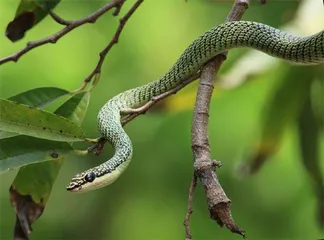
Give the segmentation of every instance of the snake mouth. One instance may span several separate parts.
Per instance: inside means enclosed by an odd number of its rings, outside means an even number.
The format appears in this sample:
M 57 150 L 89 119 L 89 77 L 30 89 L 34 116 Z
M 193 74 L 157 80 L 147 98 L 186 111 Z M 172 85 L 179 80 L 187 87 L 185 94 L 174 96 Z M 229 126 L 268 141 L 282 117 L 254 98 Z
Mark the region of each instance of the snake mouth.
M 67 191 L 72 192 L 78 192 L 82 189 L 82 185 L 77 184 L 79 183 L 72 182 L 66 187 Z

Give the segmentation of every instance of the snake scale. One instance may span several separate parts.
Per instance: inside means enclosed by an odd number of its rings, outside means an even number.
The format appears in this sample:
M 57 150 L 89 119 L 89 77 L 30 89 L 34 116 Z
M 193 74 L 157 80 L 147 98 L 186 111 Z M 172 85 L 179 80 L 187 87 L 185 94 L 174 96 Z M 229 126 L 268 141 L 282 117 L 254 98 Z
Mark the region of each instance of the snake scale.
M 175 87 L 184 80 L 198 72 L 203 65 L 209 60 L 221 52 L 235 48 L 252 48 L 258 50 L 275 57 L 298 63 L 307 64 L 315 64 L 324 62 L 324 30 L 311 36 L 305 37 L 297 37 L 267 25 L 259 23 L 246 21 L 236 21 L 222 24 L 206 32 L 195 40 L 192 43 L 184 52 L 170 70 L 159 79 L 142 86 L 123 92 L 109 100 L 102 108 L 98 115 L 98 126 L 102 136 L 110 142 L 115 150 L 114 156 L 102 164 L 79 174 L 75 175 L 70 183 L 67 187 L 67 190 L 73 192 L 83 192 L 103 187 L 113 182 L 125 171 L 131 160 L 133 150 L 131 141 L 122 126 L 120 121 L 123 114 L 122 111 L 126 109 L 133 109 L 141 106 L 152 99 L 152 97 L 159 95 Z

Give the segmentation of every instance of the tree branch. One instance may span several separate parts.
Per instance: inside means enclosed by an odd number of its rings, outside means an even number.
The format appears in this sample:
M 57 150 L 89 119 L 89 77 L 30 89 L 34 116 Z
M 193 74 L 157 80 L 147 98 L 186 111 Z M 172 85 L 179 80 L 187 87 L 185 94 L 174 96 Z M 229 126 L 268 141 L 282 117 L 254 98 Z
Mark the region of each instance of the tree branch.
M 201 76 L 195 107 L 192 128 L 192 149 L 194 157 L 194 172 L 189 191 L 188 198 L 188 207 L 186 217 L 184 222 L 186 233 L 186 240 L 191 240 L 190 225 L 190 217 L 193 211 L 192 205 L 193 203 L 193 196 L 198 176 L 205 189 L 206 196 L 211 218 L 215 220 L 221 227 L 225 225 L 230 230 L 245 237 L 245 232 L 233 221 L 230 210 L 230 200 L 226 195 L 218 180 L 217 176 L 215 172 L 215 167 L 221 166 L 220 162 L 211 160 L 210 148 L 208 138 L 208 128 L 209 106 L 215 82 L 215 75 L 218 71 L 225 60 L 227 51 L 210 60 L 202 69 L 202 71 L 184 81 L 173 89 L 158 96 L 154 97 L 148 102 L 141 107 L 124 112 L 123 114 L 128 114 L 121 120 L 123 126 L 140 115 L 143 114 L 159 101 L 175 93 L 196 79 Z M 249 5 L 249 0 L 236 0 L 226 20 L 231 21 L 240 20 Z
M 56 12 L 50 11 L 49 15 L 51 16 L 53 20 L 57 22 L 59 24 L 67 26 L 71 24 L 73 23 L 70 21 L 68 21 L 62 18 L 55 13 Z
M 135 3 L 125 15 L 125 16 L 120 19 L 119 21 L 119 25 L 112 39 L 106 47 L 100 52 L 99 56 L 99 60 L 96 66 L 92 72 L 85 78 L 84 82 L 85 86 L 88 82 L 90 82 L 93 77 L 101 72 L 102 65 L 104 61 L 106 56 L 110 50 L 113 46 L 113 45 L 118 43 L 119 37 L 125 25 L 128 20 L 140 5 L 143 1 L 144 0 L 137 0 Z
M 191 237 L 190 224 L 189 226 L 190 222 L 191 215 L 193 211 L 193 200 L 194 192 L 197 182 L 197 177 L 195 173 L 193 173 L 191 184 L 189 189 L 188 198 L 188 204 L 186 216 L 184 222 L 186 236 L 186 240 L 190 240 L 192 236 Z
M 211 160 L 211 154 L 208 137 L 208 131 L 209 109 L 211 99 L 215 82 L 215 76 L 224 61 L 225 61 L 227 52 L 217 56 L 208 62 L 202 69 L 201 74 L 201 78 L 198 89 L 192 124 L 192 149 L 194 157 L 194 166 L 195 174 L 200 180 L 204 187 L 208 206 L 211 218 L 215 220 L 221 227 L 225 225 L 230 230 L 235 233 L 241 234 L 244 238 L 245 232 L 233 221 L 230 210 L 230 200 L 225 193 L 218 179 L 215 170 L 215 166 L 221 165 L 217 162 Z M 236 0 L 226 20 L 227 21 L 233 21 L 240 20 L 249 5 L 249 0 Z M 188 199 L 190 200 L 188 204 L 190 204 L 193 192 L 194 191 L 190 190 Z M 188 240 L 188 231 L 186 226 L 186 234 Z
M 68 21 L 64 20 L 55 14 L 51 13 L 53 19 L 60 24 L 65 25 L 65 27 L 60 30 L 52 35 L 34 42 L 28 42 L 26 46 L 18 52 L 8 56 L 0 59 L 0 65 L 4 63 L 12 61 L 17 62 L 21 56 L 22 56 L 33 49 L 46 44 L 51 43 L 55 43 L 61 38 L 71 31 L 78 27 L 87 23 L 94 23 L 98 18 L 111 9 L 114 8 L 116 9 L 114 13 L 115 17 L 119 12 L 123 4 L 127 0 L 111 0 L 111 1 L 95 12 L 84 18 L 78 20 L 72 21 Z
M 158 102 L 170 96 L 171 95 L 175 94 L 180 90 L 195 80 L 199 78 L 200 74 L 201 73 L 198 73 L 185 80 L 174 88 L 160 95 L 154 97 L 148 102 L 139 108 L 130 110 L 130 112 L 123 112 L 123 114 L 130 114 L 124 118 L 123 118 L 121 122 L 123 126 L 137 117 L 142 114 L 144 114 L 152 107 Z

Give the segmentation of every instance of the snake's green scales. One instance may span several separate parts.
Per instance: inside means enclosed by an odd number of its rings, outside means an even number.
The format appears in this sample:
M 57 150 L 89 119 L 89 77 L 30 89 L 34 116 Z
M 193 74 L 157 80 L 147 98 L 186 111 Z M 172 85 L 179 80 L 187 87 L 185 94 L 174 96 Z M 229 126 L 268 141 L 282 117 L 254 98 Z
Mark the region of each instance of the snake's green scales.
M 235 22 L 229 22 L 218 26 L 206 32 L 194 41 L 184 52 L 170 70 L 159 79 L 142 86 L 126 91 L 112 98 L 103 106 L 98 115 L 98 124 L 101 134 L 105 138 L 112 144 L 115 149 L 115 153 L 113 157 L 104 163 L 98 166 L 76 175 L 67 187 L 67 190 L 74 192 L 81 192 L 99 188 L 114 182 L 123 172 L 129 164 L 132 156 L 132 144 L 130 139 L 122 127 L 120 122 L 121 116 L 121 110 L 126 109 L 137 108 L 152 99 L 152 97 L 159 95 L 175 87 L 185 79 L 198 72 L 204 63 L 223 51 L 235 48 L 253 48 L 273 56 L 294 62 L 306 64 L 324 63 L 324 30 L 314 35 L 307 37 L 296 37 L 275 28 L 260 23 L 244 21 L 237 21 Z

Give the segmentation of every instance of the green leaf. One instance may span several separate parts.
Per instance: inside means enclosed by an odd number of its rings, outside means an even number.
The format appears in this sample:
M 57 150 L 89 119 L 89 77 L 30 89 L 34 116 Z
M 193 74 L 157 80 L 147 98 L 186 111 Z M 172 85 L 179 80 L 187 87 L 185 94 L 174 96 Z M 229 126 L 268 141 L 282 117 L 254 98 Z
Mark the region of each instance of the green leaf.
M 13 184 L 13 186 L 19 193 L 24 194 L 27 192 L 32 195 L 32 198 L 36 203 L 40 203 L 40 199 L 46 202 L 47 198 L 44 196 L 49 193 L 60 168 L 62 160 L 56 161 L 46 162 L 38 164 L 34 164 L 20 169 L 16 178 Z M 83 120 L 89 103 L 90 97 L 90 93 L 86 92 L 87 93 L 82 92 L 74 96 L 67 101 L 54 112 L 57 114 L 66 117 L 74 122 L 79 125 L 81 124 Z M 47 186 L 45 189 L 36 187 L 34 185 L 35 180 L 35 176 L 37 176 L 37 181 L 42 183 L 46 182 Z M 50 172 L 50 174 L 37 174 L 39 171 L 39 169 L 44 169 L 39 172 Z M 34 192 L 38 192 L 35 194 L 31 194 L 31 190 Z M 43 141 L 44 140 L 32 138 L 36 140 Z M 49 143 L 46 145 L 54 145 Z M 40 198 L 36 196 L 43 196 Z M 32 187 L 29 186 L 32 185 Z
M 70 93 L 69 92 L 65 90 L 60 88 L 48 87 L 44 87 L 42 88 L 38 88 L 26 91 L 18 94 L 7 99 L 16 102 L 34 107 L 42 108 L 61 97 L 66 95 Z M 0 131 L 0 139 L 15 136 L 18 134 L 12 132 Z
M 63 157 L 55 162 L 53 161 L 47 162 L 42 162 L 35 164 L 30 165 L 26 167 L 20 169 L 18 174 L 15 179 L 12 185 L 12 188 L 21 195 L 31 195 L 33 202 L 40 204 L 45 205 L 50 195 L 51 190 L 63 163 L 64 157 Z
M 0 140 L 1 151 L 0 152 L 0 173 L 15 169 L 33 163 L 42 161 L 57 160 L 61 159 L 62 155 L 68 153 L 72 150 L 71 146 L 68 143 L 45 140 L 21 135 L 22 136 L 17 136 Z
M 312 107 L 311 100 L 309 99 L 304 105 L 304 107 L 299 119 L 299 137 L 303 163 L 304 167 L 308 174 L 312 182 L 311 182 L 317 196 L 318 204 L 318 221 L 320 226 L 324 229 L 324 188 L 323 169 L 321 168 L 320 153 L 320 127 L 319 123 L 316 118 L 315 113 Z
M 55 161 L 50 161 L 29 165 L 20 169 L 10 189 L 11 200 L 17 214 L 15 232 L 15 236 L 27 235 L 26 233 L 31 233 L 31 224 L 41 216 L 51 192 L 52 187 L 57 177 L 63 163 L 63 159 Z M 81 125 L 87 110 L 90 99 L 90 92 L 76 94 L 55 111 L 55 113 L 71 120 L 78 125 Z M 30 214 L 33 209 L 34 215 Z
M 0 130 L 14 132 L 25 135 L 56 141 L 82 141 L 85 139 L 85 135 L 82 129 L 78 126 L 72 122 L 62 117 L 46 111 L 17 103 L 3 99 L 0 99 Z
M 50 10 L 52 10 L 61 0 L 21 0 L 16 13 L 14 20 L 9 23 L 6 29 L 6 36 L 13 42 L 18 40 L 24 37 L 25 32 L 33 27 L 49 14 Z
M 247 168 L 249 173 L 253 173 L 257 172 L 268 158 L 278 150 L 285 130 L 288 126 L 296 121 L 301 111 L 303 105 L 310 93 L 310 88 L 313 78 L 313 73 L 312 68 L 308 67 L 309 71 L 306 69 L 299 66 L 290 66 L 283 79 L 281 79 L 275 87 L 273 94 L 264 109 L 261 126 L 262 127 L 261 134 L 261 138 L 253 151 L 249 166 Z
M 40 88 L 37 88 L 26 91 L 18 94 L 7 99 L 9 100 L 23 104 L 28 105 L 33 107 L 42 108 L 61 97 L 66 95 L 70 93 L 69 92 L 63 89 L 54 87 L 44 87 Z
M 75 95 L 67 101 L 55 111 L 55 114 L 59 115 L 68 119 L 77 125 L 80 126 L 82 123 L 90 101 L 90 93 L 88 92 L 82 92 Z

